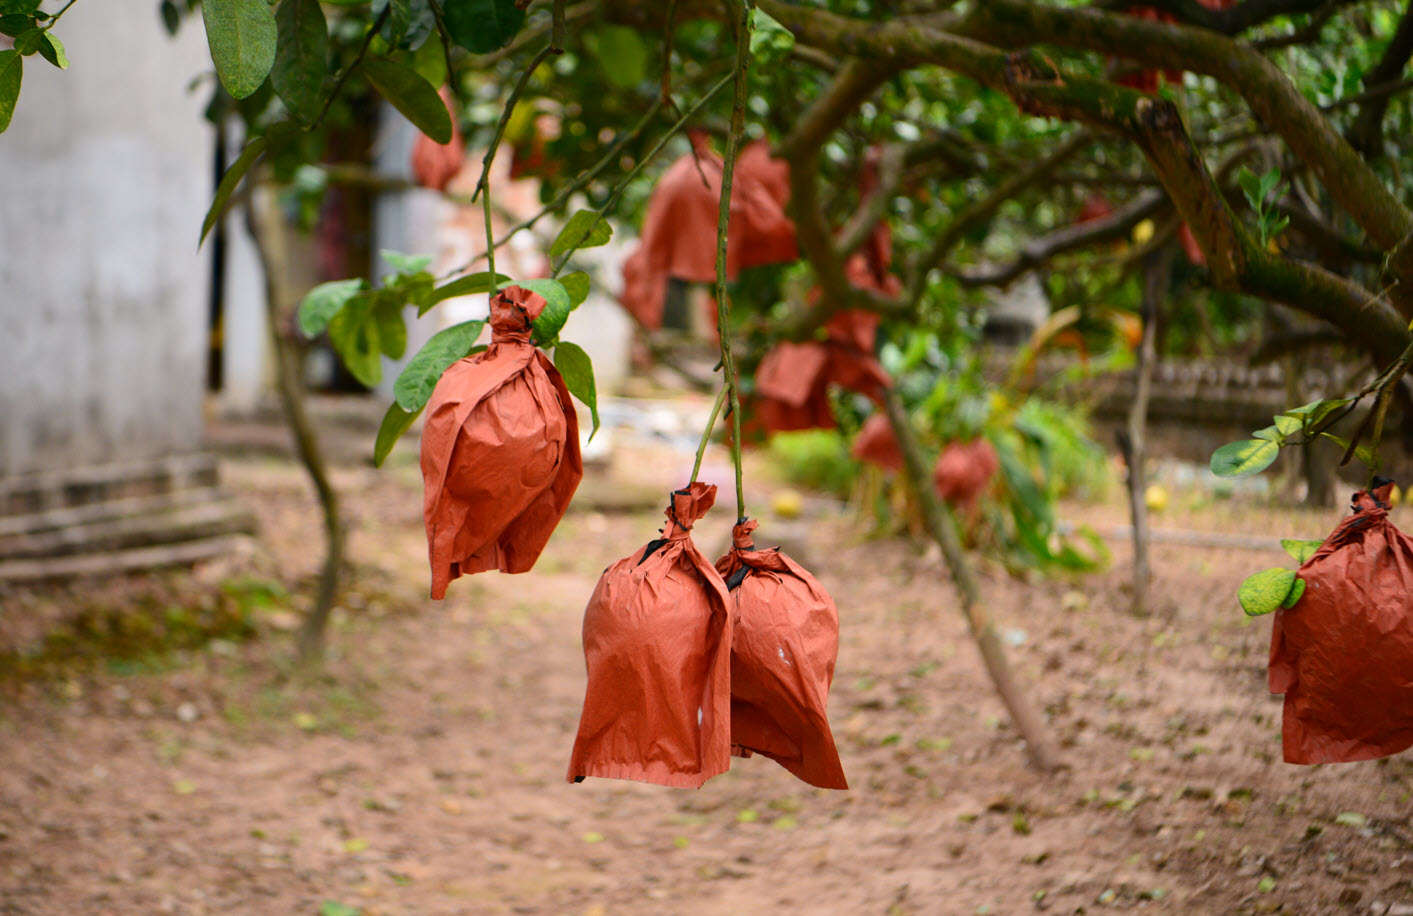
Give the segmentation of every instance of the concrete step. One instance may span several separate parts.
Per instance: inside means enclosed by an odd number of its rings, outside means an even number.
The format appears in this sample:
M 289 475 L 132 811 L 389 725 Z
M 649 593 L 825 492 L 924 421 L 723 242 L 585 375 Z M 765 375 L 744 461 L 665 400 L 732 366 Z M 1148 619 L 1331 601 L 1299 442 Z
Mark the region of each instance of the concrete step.
M 22 530 L 0 536 L 0 558 L 13 559 L 71 556 L 86 553 L 129 549 L 254 531 L 254 520 L 250 513 L 232 498 L 212 487 L 182 493 L 175 499 L 156 497 L 117 501 L 6 519 L 6 524 Z M 67 523 L 54 525 L 56 519 Z

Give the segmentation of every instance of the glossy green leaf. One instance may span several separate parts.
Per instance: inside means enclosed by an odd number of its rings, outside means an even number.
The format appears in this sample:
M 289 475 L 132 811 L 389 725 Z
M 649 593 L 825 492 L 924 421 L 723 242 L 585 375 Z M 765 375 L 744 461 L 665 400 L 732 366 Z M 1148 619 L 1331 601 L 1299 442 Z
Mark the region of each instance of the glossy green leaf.
M 62 70 L 67 70 L 70 63 L 67 57 L 65 48 L 61 41 L 50 31 L 46 31 L 42 34 L 38 48 L 40 55 L 53 65 Z
M 312 124 L 323 109 L 329 49 L 328 28 L 320 3 L 316 0 L 282 0 L 276 14 L 278 35 L 275 60 L 271 74 L 273 88 L 294 116 L 307 125 Z
M 11 122 L 21 87 L 22 79 L 22 56 L 15 50 L 0 51 L 0 133 L 4 132 Z
M 392 287 L 378 291 L 371 308 L 372 319 L 377 323 L 379 346 L 383 354 L 394 360 L 401 359 L 407 348 L 407 329 L 402 312 L 407 302 L 407 290 L 400 287 Z
M 422 132 L 437 143 L 446 144 L 452 140 L 452 127 L 449 112 L 435 88 L 413 69 L 386 59 L 365 60 L 362 65 L 365 74 L 378 92 Z
M 412 54 L 410 61 L 411 67 L 431 85 L 440 87 L 447 83 L 448 79 L 444 46 L 438 33 L 434 30 Z
M 750 40 L 750 49 L 755 67 L 777 65 L 783 63 L 793 50 L 795 45 L 795 37 L 790 31 L 762 10 L 758 9 L 753 10 L 754 26 Z
M 1324 541 L 1316 540 L 1282 539 L 1280 543 L 1283 549 L 1298 563 L 1304 565 L 1322 545 Z
M 570 301 L 571 310 L 575 309 L 585 301 L 590 290 L 591 285 L 589 276 L 581 270 L 557 278 L 568 294 Z
M 44 30 L 37 28 L 32 28 L 18 35 L 13 43 L 14 50 L 24 56 L 30 56 L 38 50 L 44 34 Z
M 365 386 L 371 388 L 377 385 L 382 377 L 382 344 L 379 331 L 379 324 L 373 313 L 373 303 L 368 297 L 355 297 L 330 320 L 327 330 L 331 344 L 353 376 Z
M 38 10 L 41 0 L 0 0 L 0 15 L 6 15 L 17 14 L 31 16 Z
M 1377 469 L 1380 463 L 1378 457 L 1368 445 L 1360 444 L 1355 447 L 1354 456 L 1362 463 L 1371 468 Z M 1349 450 L 1350 444 L 1348 439 L 1324 431 L 1321 436 L 1331 440 L 1347 453 Z
M 36 20 L 30 15 L 11 14 L 7 15 L 0 15 L 0 34 L 16 37 L 22 34 L 37 28 Z
M 1298 579 L 1293 571 L 1278 567 L 1268 569 L 1248 577 L 1239 588 L 1238 599 L 1247 616 L 1257 616 L 1270 613 L 1284 606 Z
M 365 281 L 356 278 L 323 283 L 310 290 L 303 299 L 297 309 L 297 319 L 300 329 L 305 336 L 312 338 L 324 330 L 332 319 L 356 296 L 365 288 Z
M 572 308 L 568 291 L 557 280 L 545 279 L 519 281 L 515 284 L 538 294 L 544 298 L 547 304 L 539 317 L 534 320 L 533 325 L 534 330 L 533 339 L 537 346 L 548 347 L 554 343 L 567 320 Z
M 1216 450 L 1210 460 L 1210 469 L 1218 477 L 1239 477 L 1248 476 L 1260 472 L 1269 466 L 1279 454 L 1279 447 L 1276 443 L 1265 440 L 1252 439 L 1229 443 Z
M 607 220 L 601 218 L 600 214 L 591 210 L 581 210 L 574 213 L 567 222 L 552 244 L 550 250 L 550 257 L 556 259 L 574 250 L 600 246 L 608 243 L 612 236 L 612 230 Z
M 429 0 L 372 0 L 371 13 L 375 21 L 386 9 L 387 15 L 380 33 L 383 39 L 392 47 L 400 49 L 410 49 L 420 46 L 435 28 L 435 20 Z
M 1253 432 L 1253 438 L 1259 440 L 1275 443 L 1279 446 L 1284 440 L 1284 436 L 1276 425 L 1272 425 L 1260 430 Z
M 488 54 L 508 44 L 524 24 L 525 12 L 515 0 L 451 0 L 443 3 L 443 20 L 449 35 L 456 44 L 475 54 Z
M 1300 430 L 1303 425 L 1299 419 L 1287 416 L 1283 414 L 1273 417 L 1274 427 L 1279 433 L 1283 439 L 1288 436 Z
M 199 243 L 203 242 L 219 218 L 224 214 L 232 194 L 244 176 L 265 152 L 269 144 L 269 135 L 262 135 L 250 141 L 242 151 L 240 155 L 221 178 L 211 204 L 203 221 Z
M 412 275 L 426 270 L 432 263 L 433 255 L 409 255 L 383 248 L 379 253 L 383 260 L 399 274 Z
M 462 323 L 440 331 L 428 340 L 402 371 L 394 385 L 394 395 L 399 406 L 406 411 L 420 411 L 430 398 L 437 382 L 448 367 L 469 354 L 485 325 L 485 321 L 477 320 Z
M 592 419 L 591 439 L 599 427 L 600 423 L 597 407 L 596 385 L 591 360 L 587 353 L 581 347 L 569 342 L 561 341 L 556 345 L 553 357 L 555 366 L 559 371 L 570 394 L 590 408 Z
M 1304 592 L 1306 587 L 1305 581 L 1297 576 L 1286 598 L 1282 603 L 1282 607 L 1286 609 L 1290 609 L 1297 603 Z
M 255 92 L 268 76 L 274 64 L 278 31 L 274 16 L 266 0 L 202 0 L 202 11 L 212 60 L 221 83 L 234 98 L 243 99 Z
M 496 274 L 494 280 L 489 272 L 479 272 L 461 277 L 434 289 L 419 310 L 419 317 L 436 304 L 448 298 L 479 293 L 491 293 L 501 285 L 508 282 L 511 278 L 502 274 Z
M 596 31 L 594 45 L 595 55 L 609 83 L 621 89 L 633 89 L 648 75 L 650 50 L 637 30 L 626 26 L 603 26 Z
M 393 403 L 386 412 L 376 435 L 373 460 L 376 467 L 381 467 L 394 446 L 401 436 L 407 432 L 422 412 L 422 407 L 410 413 L 397 404 Z

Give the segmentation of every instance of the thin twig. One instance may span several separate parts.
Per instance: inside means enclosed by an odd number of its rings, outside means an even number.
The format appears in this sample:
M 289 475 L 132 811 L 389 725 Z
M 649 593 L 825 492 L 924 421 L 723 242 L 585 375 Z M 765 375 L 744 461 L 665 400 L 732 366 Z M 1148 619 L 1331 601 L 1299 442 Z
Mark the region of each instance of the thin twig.
M 722 406 L 728 392 L 727 386 L 723 385 L 719 391 L 706 426 L 703 431 L 696 454 L 695 462 L 689 484 L 695 482 L 698 477 L 707 445 L 710 439 L 710 435 L 714 428 Z

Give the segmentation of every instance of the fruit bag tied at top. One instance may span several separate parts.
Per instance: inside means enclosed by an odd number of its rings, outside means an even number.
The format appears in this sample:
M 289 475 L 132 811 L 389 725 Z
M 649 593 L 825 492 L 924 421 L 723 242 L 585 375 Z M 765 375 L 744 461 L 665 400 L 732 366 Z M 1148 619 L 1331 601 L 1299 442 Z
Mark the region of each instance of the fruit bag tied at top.
M 1398 530 L 1386 516 L 1392 482 L 1354 495 L 1354 514 L 1344 520 L 1296 573 L 1306 587 L 1292 608 L 1275 611 L 1269 669 L 1270 692 L 1284 693 L 1283 746 L 1285 762 L 1303 764 L 1358 761 L 1389 755 L 1413 746 L 1413 540 Z
M 582 628 L 588 680 L 584 705 L 568 771 L 571 783 L 590 776 L 630 779 L 670 786 L 695 788 L 730 768 L 730 659 L 732 638 L 725 584 L 690 539 L 690 528 L 714 503 L 716 487 L 698 482 L 672 494 L 663 536 L 606 569 L 588 603 Z
M 758 523 L 749 519 L 733 527 L 733 548 L 715 564 L 733 598 L 734 621 L 731 656 L 731 738 L 734 752 L 744 757 L 756 752 L 773 759 L 798 778 L 821 788 L 848 789 L 827 717 L 826 704 L 837 656 L 839 621 L 836 605 L 820 583 L 805 569 L 777 548 L 756 549 L 751 535 Z
M 576 414 L 560 374 L 546 356 L 530 343 L 531 323 L 546 306 L 543 297 L 512 285 L 495 296 L 489 305 L 493 340 L 484 352 L 455 362 L 441 377 L 429 401 L 421 441 L 421 467 L 424 478 L 424 514 L 432 575 L 432 598 L 442 599 L 451 579 L 496 568 L 512 574 L 530 570 L 565 511 L 583 474 Z

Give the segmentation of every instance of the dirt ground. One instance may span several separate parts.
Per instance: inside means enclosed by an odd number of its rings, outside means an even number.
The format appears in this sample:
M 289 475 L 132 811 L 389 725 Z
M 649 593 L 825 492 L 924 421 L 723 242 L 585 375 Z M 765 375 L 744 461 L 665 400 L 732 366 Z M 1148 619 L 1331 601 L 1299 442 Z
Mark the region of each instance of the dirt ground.
M 1126 610 L 1127 548 L 1115 541 L 1110 571 L 1076 579 L 1017 579 L 983 563 L 984 590 L 1020 673 L 1061 742 L 1067 769 L 1049 777 L 1032 772 L 967 634 L 939 557 L 901 541 L 866 540 L 850 511 L 811 501 L 802 523 L 765 518 L 758 543 L 779 531 L 836 597 L 843 628 L 830 713 L 851 790 L 813 790 L 767 759 L 733 760 L 733 770 L 692 792 L 602 779 L 571 786 L 564 778 L 585 682 L 580 636 L 582 609 L 602 569 L 655 535 L 661 514 L 620 499 L 580 499 L 531 575 L 458 579 L 444 603 L 429 601 L 415 454 L 403 446 L 382 472 L 350 456 L 335 472 L 352 523 L 352 580 L 334 621 L 327 674 L 313 678 L 291 674 L 291 639 L 321 555 L 319 516 L 299 469 L 262 449 L 230 452 L 223 479 L 260 516 L 263 541 L 253 553 L 181 573 L 0 594 L 6 613 L 53 613 L 71 604 L 156 594 L 175 602 L 218 590 L 249 597 L 259 635 L 97 668 L 76 667 L 0 689 L 0 915 L 189 914 L 436 916 L 443 914 L 936 914 L 1103 913 L 1413 913 L 1413 763 L 1406 754 L 1379 762 L 1306 768 L 1279 761 L 1280 702 L 1264 689 L 1269 619 L 1246 620 L 1233 596 L 1245 574 L 1286 561 L 1280 552 L 1157 544 L 1153 613 L 1139 619 Z M 1340 514 L 1275 510 L 1178 493 L 1159 526 L 1233 534 L 1322 537 Z M 584 481 L 582 496 L 669 488 L 681 456 L 626 448 Z M 1111 504 L 1065 505 L 1065 517 L 1107 526 L 1124 523 L 1117 487 Z M 729 505 L 700 522 L 698 541 L 711 557 L 727 543 Z

